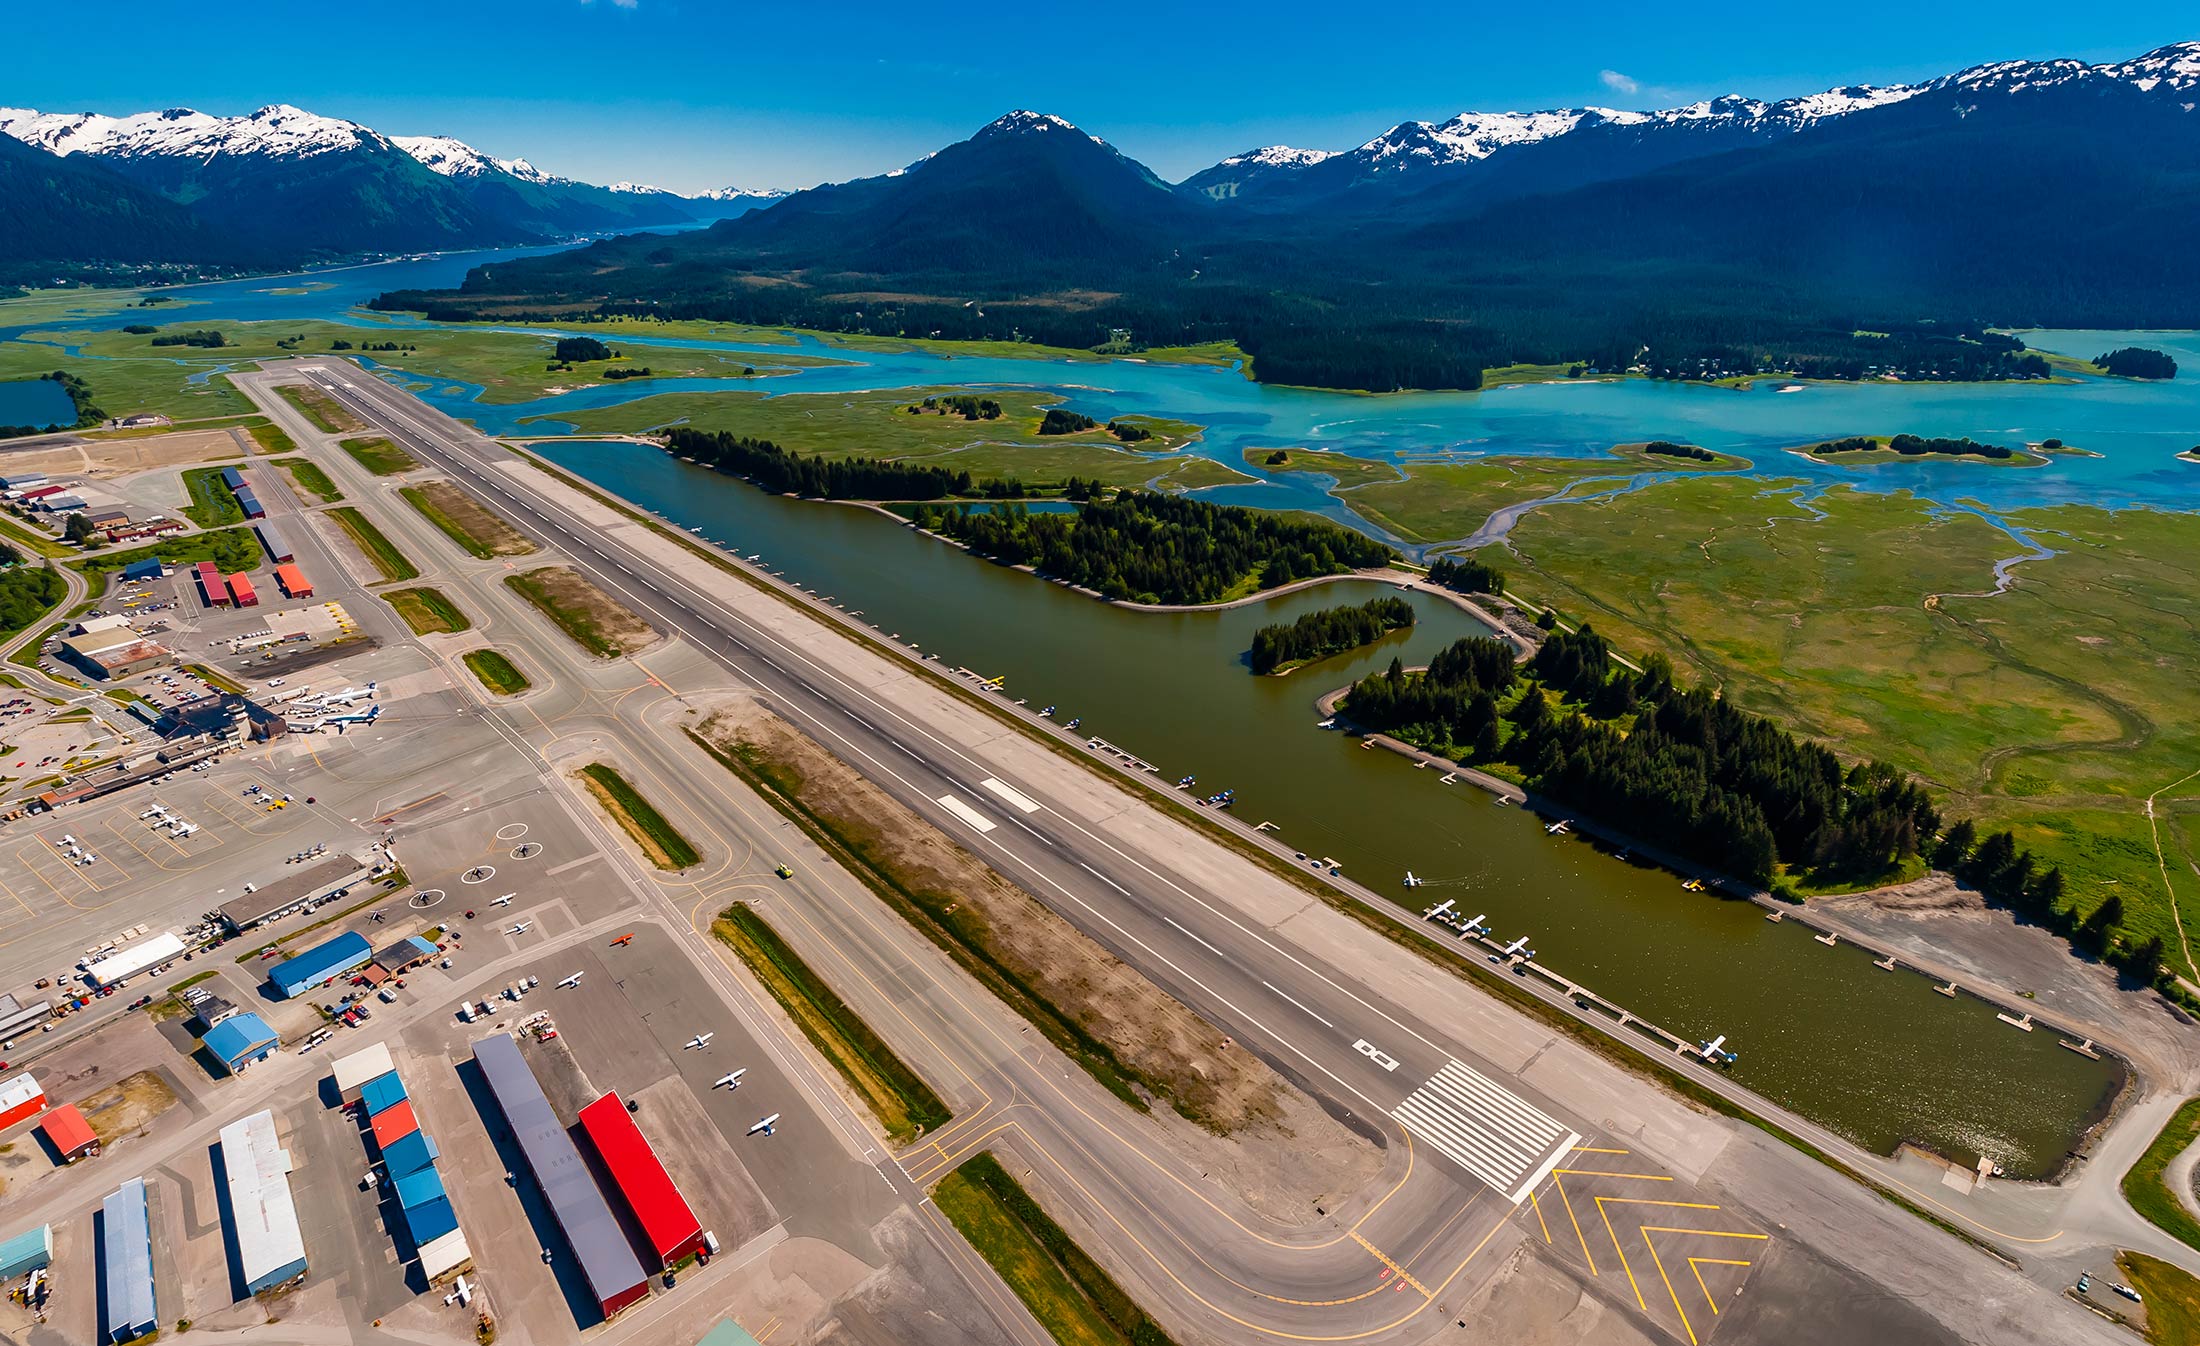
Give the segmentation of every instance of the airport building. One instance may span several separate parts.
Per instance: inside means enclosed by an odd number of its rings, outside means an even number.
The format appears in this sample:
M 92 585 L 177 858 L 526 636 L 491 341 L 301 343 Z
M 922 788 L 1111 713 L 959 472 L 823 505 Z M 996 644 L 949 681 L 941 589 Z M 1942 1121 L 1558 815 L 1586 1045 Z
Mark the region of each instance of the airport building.
M 143 1178 L 132 1178 L 104 1200 L 101 1217 L 104 1248 L 103 1341 L 121 1344 L 151 1333 L 158 1328 L 147 1189 Z
M 53 1246 L 51 1225 L 41 1225 L 0 1243 L 0 1282 L 11 1282 L 34 1271 L 46 1268 L 52 1262 Z
M 272 1111 L 263 1110 L 221 1129 L 220 1143 L 235 1250 L 247 1293 L 255 1294 L 305 1276 L 308 1264 L 288 1175 L 292 1168 L 291 1156 L 280 1144 Z
M 255 530 L 270 559 L 278 563 L 286 563 L 295 560 L 295 552 L 273 523 L 263 521 L 255 525 Z
M 513 1036 L 498 1033 L 473 1043 L 474 1059 L 512 1132 L 604 1318 L 608 1318 L 648 1296 L 648 1277 L 565 1127 L 561 1125 Z
M 102 1147 L 100 1139 L 78 1108 L 71 1104 L 63 1104 L 53 1109 L 41 1120 L 40 1127 L 64 1164 L 86 1157 L 98 1157 Z
M 314 593 L 312 585 L 299 567 L 287 561 L 276 566 L 274 572 L 277 583 L 286 596 L 292 598 L 312 597 Z
M 116 985 L 182 956 L 186 949 L 182 939 L 173 932 L 164 932 L 123 948 L 111 955 L 90 964 L 84 971 L 84 979 L 95 989 Z
M 332 1076 L 340 1100 L 346 1104 L 361 1102 L 364 1086 L 385 1075 L 394 1075 L 394 1063 L 387 1043 L 376 1043 L 359 1051 L 336 1058 L 332 1065 Z
M 427 1134 L 417 1127 L 387 1144 L 379 1147 L 386 1174 L 393 1180 L 424 1170 L 432 1171 L 439 1156 L 439 1151 Z
M 705 1236 L 699 1221 L 622 1100 L 614 1090 L 581 1109 L 577 1120 L 662 1266 L 669 1267 L 702 1250 Z
M 273 1054 L 280 1044 L 277 1034 L 255 1013 L 245 1012 L 225 1018 L 208 1030 L 202 1039 L 202 1046 L 221 1063 L 227 1072 L 234 1075 Z
M 0 1081 L 0 1131 L 4 1131 L 22 1121 L 36 1115 L 47 1106 L 46 1095 L 34 1076 L 26 1072 L 17 1074 Z
M 355 932 L 347 932 L 275 965 L 268 971 L 268 979 L 282 998 L 292 998 L 314 988 L 326 985 L 366 964 L 371 958 L 371 948 L 363 936 Z
M 27 1005 L 19 1002 L 13 995 L 0 994 L 0 1040 L 12 1038 L 24 1031 L 38 1026 L 52 1015 L 52 1005 L 48 1000 L 36 999 Z
M 99 679 L 120 679 L 173 661 L 173 651 L 123 625 L 63 637 L 61 652 L 68 662 Z
M 360 1103 L 364 1114 L 370 1119 L 407 1100 L 408 1094 L 400 1076 L 392 1069 L 366 1081 L 358 1091 L 357 1099 Z
M 373 866 L 355 854 L 339 854 L 307 867 L 227 903 L 217 910 L 219 918 L 230 931 L 241 934 L 268 922 L 304 910 L 330 898 L 339 896 L 370 877 Z

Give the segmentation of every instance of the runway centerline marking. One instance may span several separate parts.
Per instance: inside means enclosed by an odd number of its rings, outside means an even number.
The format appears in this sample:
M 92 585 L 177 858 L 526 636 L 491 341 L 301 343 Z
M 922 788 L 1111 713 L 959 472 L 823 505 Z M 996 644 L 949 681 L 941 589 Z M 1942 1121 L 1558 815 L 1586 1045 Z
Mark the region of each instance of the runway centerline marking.
M 1334 1029 L 1335 1024 L 1285 991 L 1269 982 L 1263 980 L 1262 985 L 1325 1026 Z

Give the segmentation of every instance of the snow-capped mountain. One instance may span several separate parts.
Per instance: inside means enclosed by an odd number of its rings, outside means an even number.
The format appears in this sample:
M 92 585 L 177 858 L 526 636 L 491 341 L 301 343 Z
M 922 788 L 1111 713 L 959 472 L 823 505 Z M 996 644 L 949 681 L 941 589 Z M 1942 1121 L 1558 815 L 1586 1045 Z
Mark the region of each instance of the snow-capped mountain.
M 444 136 L 391 136 L 391 141 L 431 171 L 447 177 L 476 178 L 488 174 L 502 173 L 525 182 L 541 184 L 564 183 L 574 181 L 545 173 L 523 158 L 503 159 L 493 157 L 455 138 Z
M 390 143 L 375 132 L 351 122 L 320 116 L 289 105 L 274 103 L 245 116 L 223 118 L 185 108 L 146 112 L 118 118 L 93 114 L 48 114 L 25 109 L 0 109 L 0 131 L 59 155 L 83 153 L 105 158 L 152 156 L 269 156 L 298 158 L 356 149 L 364 142 Z
M 740 200 L 767 201 L 779 199 L 789 194 L 786 190 L 771 188 L 749 188 L 734 186 L 728 186 L 708 190 L 691 196 L 689 200 L 706 201 L 735 201 Z
M 1180 186 L 1222 201 L 1231 198 L 1248 185 L 1273 177 L 1287 177 L 1301 170 L 1335 157 L 1337 152 L 1278 145 L 1270 145 L 1229 157 L 1184 181 Z

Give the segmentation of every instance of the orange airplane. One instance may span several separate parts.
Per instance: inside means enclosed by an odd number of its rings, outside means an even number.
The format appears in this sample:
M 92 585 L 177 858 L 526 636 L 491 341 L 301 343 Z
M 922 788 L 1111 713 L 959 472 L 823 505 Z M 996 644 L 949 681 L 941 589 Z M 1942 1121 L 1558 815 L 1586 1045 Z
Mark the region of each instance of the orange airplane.
M 630 932 L 615 939 L 611 942 L 611 947 L 618 947 L 628 945 L 634 937 L 634 933 Z

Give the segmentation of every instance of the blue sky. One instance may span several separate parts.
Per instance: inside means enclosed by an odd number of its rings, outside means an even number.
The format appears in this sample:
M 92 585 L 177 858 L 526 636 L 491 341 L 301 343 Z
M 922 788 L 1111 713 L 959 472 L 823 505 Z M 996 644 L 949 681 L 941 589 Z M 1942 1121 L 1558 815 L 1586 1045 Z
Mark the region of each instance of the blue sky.
M 240 0 L 215 10 L 158 0 L 78 0 L 64 22 L 14 24 L 0 103 L 58 111 L 125 112 L 180 105 L 228 115 L 283 101 L 399 134 L 445 134 L 588 181 L 631 179 L 688 191 L 726 184 L 796 187 L 896 168 L 1018 106 L 1058 112 L 1174 180 L 1228 154 L 1269 142 L 1346 149 L 1407 118 L 1442 119 L 1458 112 L 1577 105 L 1660 107 L 1731 91 L 1772 99 L 1849 83 L 1910 81 L 1996 58 L 2065 56 L 2109 61 L 2200 34 L 2192 4 L 2129 0 L 2106 9 L 2034 0 L 1852 0 L 1840 6 L 1726 8 L 1632 3 L 1344 5 L 1312 2 L 1061 5 L 1052 3 L 763 5 L 706 0 L 463 0 L 387 9 Z

